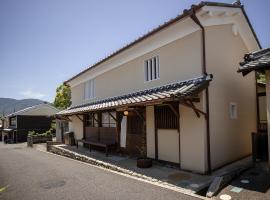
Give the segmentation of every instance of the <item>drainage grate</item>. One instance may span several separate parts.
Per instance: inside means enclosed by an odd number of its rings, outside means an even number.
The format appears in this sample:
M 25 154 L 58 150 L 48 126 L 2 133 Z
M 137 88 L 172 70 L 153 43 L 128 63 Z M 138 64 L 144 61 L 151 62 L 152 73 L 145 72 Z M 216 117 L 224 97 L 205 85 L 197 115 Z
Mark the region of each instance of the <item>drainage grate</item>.
M 61 187 L 65 185 L 66 183 L 65 181 L 61 180 L 48 180 L 40 183 L 40 187 L 44 189 L 49 189 Z

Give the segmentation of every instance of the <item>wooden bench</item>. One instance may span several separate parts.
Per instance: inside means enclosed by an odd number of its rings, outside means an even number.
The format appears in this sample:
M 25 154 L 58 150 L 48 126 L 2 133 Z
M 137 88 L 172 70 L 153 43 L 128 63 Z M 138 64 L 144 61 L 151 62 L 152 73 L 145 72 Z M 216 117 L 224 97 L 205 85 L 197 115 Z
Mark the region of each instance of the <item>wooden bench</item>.
M 108 157 L 108 153 L 109 149 L 110 149 L 115 146 L 115 142 L 111 141 L 97 141 L 86 139 L 80 139 L 82 140 L 77 140 L 77 149 L 78 147 L 78 143 L 80 142 L 84 144 L 88 144 L 89 146 L 89 150 L 91 153 L 92 147 L 91 149 L 92 146 L 103 147 L 105 150 L 106 157 Z
M 89 146 L 89 151 L 93 150 L 92 149 L 92 146 L 101 147 L 105 149 L 106 157 L 108 157 L 108 151 L 113 147 L 116 145 L 116 130 L 115 128 L 101 127 L 86 127 L 85 138 L 77 140 L 76 141 L 76 145 L 78 149 L 78 143 L 88 144 Z

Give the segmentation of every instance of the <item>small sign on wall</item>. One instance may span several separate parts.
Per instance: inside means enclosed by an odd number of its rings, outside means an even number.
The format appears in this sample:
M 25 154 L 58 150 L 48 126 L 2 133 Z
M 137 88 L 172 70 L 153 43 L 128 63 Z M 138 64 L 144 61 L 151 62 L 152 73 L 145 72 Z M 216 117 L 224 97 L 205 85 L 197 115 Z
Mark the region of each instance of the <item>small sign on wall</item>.
M 229 111 L 230 119 L 237 119 L 238 115 L 237 117 L 237 103 L 233 102 L 230 102 L 229 107 Z

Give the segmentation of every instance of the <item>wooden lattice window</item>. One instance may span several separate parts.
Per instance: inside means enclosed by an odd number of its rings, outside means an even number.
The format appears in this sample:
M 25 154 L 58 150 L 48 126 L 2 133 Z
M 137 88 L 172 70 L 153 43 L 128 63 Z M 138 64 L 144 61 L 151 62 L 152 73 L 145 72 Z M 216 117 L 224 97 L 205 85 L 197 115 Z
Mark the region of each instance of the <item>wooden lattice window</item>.
M 103 112 L 102 115 L 102 127 L 116 127 L 116 122 L 114 118 L 116 118 L 116 112 L 110 112 L 110 114 L 107 112 Z
M 143 130 L 143 123 L 142 119 L 138 116 L 136 115 L 132 115 L 134 116 L 128 116 L 127 121 L 127 133 L 130 134 L 142 134 Z
M 177 116 L 175 114 L 171 109 L 169 106 L 156 106 L 155 109 L 155 115 L 156 127 L 160 129 L 178 129 L 179 127 L 179 120 Z
M 98 121 L 97 123 L 98 118 L 98 114 L 96 113 L 90 113 L 86 115 L 85 118 L 85 123 L 87 127 L 98 127 Z

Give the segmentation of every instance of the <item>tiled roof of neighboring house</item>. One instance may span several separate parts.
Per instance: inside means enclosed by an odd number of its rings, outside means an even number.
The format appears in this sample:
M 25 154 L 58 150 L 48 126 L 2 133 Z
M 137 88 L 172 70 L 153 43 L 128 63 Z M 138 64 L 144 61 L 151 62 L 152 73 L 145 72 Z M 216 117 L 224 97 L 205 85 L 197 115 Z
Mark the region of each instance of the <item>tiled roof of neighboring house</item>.
M 71 78 L 64 82 L 66 84 L 76 78 L 83 74 L 89 70 L 91 70 L 101 64 L 120 53 L 140 42 L 147 38 L 164 29 L 178 21 L 189 15 L 192 9 L 197 10 L 198 10 L 204 6 L 213 6 L 226 7 L 237 8 L 241 8 L 243 13 L 252 32 L 259 46 L 261 46 L 259 41 L 253 28 L 247 16 L 243 6 L 241 3 L 237 3 L 237 2 L 233 4 L 226 3 L 212 2 L 203 1 L 196 5 L 192 5 L 190 9 L 185 9 L 182 14 L 181 14 L 174 18 L 168 21 L 154 29 L 130 43 L 116 51 L 111 54 L 93 65 L 87 68 Z
M 23 109 L 12 113 L 6 116 L 9 117 L 18 115 L 22 115 L 27 112 L 34 109 L 38 108 L 38 107 L 46 105 L 47 106 L 56 110 L 56 112 L 59 111 L 58 109 L 53 106 L 49 105 L 51 104 L 45 103 L 41 103 L 43 104 L 39 104 L 29 107 Z
M 210 81 L 212 80 L 212 75 L 206 75 L 208 76 L 203 76 L 188 80 L 178 82 L 158 87 L 144 90 L 120 96 L 113 97 L 102 100 L 97 101 L 87 104 L 80 105 L 71 107 L 66 110 L 61 111 L 56 115 L 66 115 L 77 114 L 91 111 L 108 109 L 112 109 L 117 107 L 126 106 L 132 106 L 151 103 L 158 101 L 163 101 L 177 99 L 183 99 L 195 97 L 198 93 L 208 86 Z
M 243 75 L 245 75 L 254 70 L 258 71 L 261 70 L 270 69 L 270 48 L 265 48 L 267 49 L 262 49 L 262 50 L 247 54 L 244 57 L 244 61 L 240 63 L 240 68 L 239 66 L 238 72 L 242 72 Z

